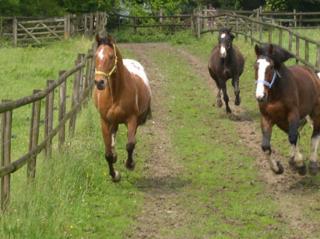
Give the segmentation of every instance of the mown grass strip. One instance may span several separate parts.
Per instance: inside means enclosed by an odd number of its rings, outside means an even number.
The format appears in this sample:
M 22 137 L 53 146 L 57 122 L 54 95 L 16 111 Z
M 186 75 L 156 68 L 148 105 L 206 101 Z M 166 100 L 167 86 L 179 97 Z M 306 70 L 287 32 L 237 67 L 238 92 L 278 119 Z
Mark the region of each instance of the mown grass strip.
M 192 70 L 185 60 L 178 57 L 168 51 L 154 49 L 147 54 L 159 67 L 161 72 L 167 80 L 166 93 L 167 97 L 164 104 L 168 105 L 170 122 L 170 134 L 173 140 L 177 160 L 184 165 L 185 171 L 181 177 L 190 183 L 181 189 L 182 195 L 178 204 L 185 208 L 187 220 L 186 224 L 178 228 L 172 229 L 164 229 L 163 234 L 168 237 L 175 236 L 179 238 L 282 238 L 286 233 L 285 225 L 278 219 L 274 201 L 265 192 L 263 183 L 259 182 L 254 165 L 254 159 L 246 156 L 246 149 L 240 143 L 233 124 L 218 110 L 212 107 L 213 96 L 204 83 Z

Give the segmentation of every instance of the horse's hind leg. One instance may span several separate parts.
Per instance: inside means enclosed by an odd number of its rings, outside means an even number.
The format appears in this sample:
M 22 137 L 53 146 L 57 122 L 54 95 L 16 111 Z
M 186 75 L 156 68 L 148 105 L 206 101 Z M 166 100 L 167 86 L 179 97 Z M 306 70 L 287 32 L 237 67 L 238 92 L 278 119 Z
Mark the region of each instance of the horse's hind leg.
M 225 82 L 223 83 L 221 89 L 222 87 L 223 97 L 226 107 L 226 111 L 227 113 L 231 113 L 231 110 L 229 106 L 229 98 L 227 92 L 227 90 Z
M 313 127 L 313 131 L 311 141 L 311 152 L 309 166 L 309 173 L 312 175 L 316 175 L 318 171 L 318 149 L 320 137 L 320 121 L 319 117 L 315 118 L 314 117 Z
M 235 100 L 235 105 L 238 105 L 236 106 L 240 105 L 241 101 L 240 96 L 239 79 L 239 77 L 234 77 L 232 80 L 232 84 L 234 88 Z
M 119 172 L 114 169 L 113 165 L 116 160 L 116 157 L 113 151 L 114 151 L 114 145 L 112 133 L 113 132 L 110 124 L 109 124 L 102 119 L 101 122 L 101 126 L 104 140 L 105 148 L 105 158 L 108 164 L 109 168 L 109 173 L 112 178 L 113 181 L 116 182 L 120 181 L 121 177 Z
M 126 162 L 126 166 L 129 170 L 133 170 L 135 166 L 135 163 L 133 158 L 133 154 L 135 147 L 136 143 L 136 139 L 135 137 L 137 129 L 137 121 L 136 117 L 134 117 L 129 120 L 127 125 L 128 129 L 128 141 L 126 147 L 128 155 L 127 161 Z

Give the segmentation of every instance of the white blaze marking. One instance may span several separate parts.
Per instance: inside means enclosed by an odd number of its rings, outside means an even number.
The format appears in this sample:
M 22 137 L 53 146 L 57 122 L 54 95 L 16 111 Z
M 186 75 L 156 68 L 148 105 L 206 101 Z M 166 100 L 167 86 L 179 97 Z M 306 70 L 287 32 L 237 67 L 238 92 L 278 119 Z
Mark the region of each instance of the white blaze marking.
M 263 81 L 265 81 L 265 75 L 267 67 L 271 64 L 265 59 L 260 59 L 257 61 L 259 65 L 258 66 L 258 79 L 257 79 L 259 83 L 257 83 L 256 94 L 256 98 L 263 98 L 264 96 L 264 86 Z
M 104 58 L 104 52 L 103 54 L 104 50 L 102 47 L 98 54 L 98 56 L 102 61 Z
M 221 34 L 221 39 L 224 39 L 226 36 L 226 34 L 224 33 Z
M 222 57 L 226 57 L 226 48 L 223 46 L 221 46 L 220 49 L 220 53 Z
M 318 72 L 317 75 L 320 80 L 320 72 Z
M 149 81 L 146 74 L 143 66 L 138 62 L 134 60 L 130 59 L 123 59 L 123 62 L 126 67 L 128 70 L 130 72 L 137 75 L 142 79 L 144 83 L 147 87 L 149 91 L 150 95 L 151 94 L 151 90 L 150 86 Z

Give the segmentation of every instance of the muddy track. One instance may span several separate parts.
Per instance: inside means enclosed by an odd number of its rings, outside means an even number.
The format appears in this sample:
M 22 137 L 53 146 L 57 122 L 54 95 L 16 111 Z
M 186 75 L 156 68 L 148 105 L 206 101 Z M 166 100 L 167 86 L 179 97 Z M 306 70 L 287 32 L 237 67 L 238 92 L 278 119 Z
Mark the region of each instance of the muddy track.
M 256 159 L 256 163 L 261 179 L 266 183 L 268 192 L 273 196 L 279 206 L 280 211 L 278 216 L 288 224 L 292 231 L 297 232 L 289 238 L 313 238 L 312 235 L 315 232 L 319 232 L 320 223 L 306 218 L 304 214 L 305 213 L 306 205 L 314 203 L 316 203 L 316 199 L 313 196 L 312 192 L 313 188 L 308 188 L 305 181 L 308 181 L 307 177 L 301 177 L 290 170 L 288 163 L 288 158 L 274 150 L 273 156 L 281 160 L 285 168 L 284 174 L 280 175 L 276 175 L 270 170 L 269 165 L 262 154 L 260 146 L 261 142 L 261 136 L 260 129 L 253 120 L 248 116 L 249 114 L 241 107 L 237 107 L 231 104 L 233 113 L 228 119 L 235 121 L 236 130 L 241 139 L 243 145 L 247 147 L 250 156 Z M 207 66 L 207 62 L 203 62 L 202 60 L 186 51 L 181 49 L 170 49 L 178 53 L 193 66 L 194 72 L 203 78 L 215 95 L 217 94 L 217 89 L 213 81 L 208 74 Z M 224 113 L 224 105 L 221 109 Z M 230 102 L 234 102 L 232 97 Z
M 178 188 L 184 184 L 179 179 L 179 174 L 183 169 L 178 163 L 172 150 L 172 146 L 170 137 L 167 126 L 168 124 L 168 110 L 163 103 L 165 95 L 164 89 L 166 82 L 157 66 L 150 61 L 150 57 L 146 56 L 147 49 L 153 47 L 159 47 L 158 45 L 140 44 L 124 44 L 120 47 L 124 47 L 131 50 L 137 58 L 145 67 L 147 71 L 151 86 L 153 90 L 152 107 L 152 120 L 148 122 L 148 127 L 141 128 L 145 133 L 153 135 L 151 145 L 151 152 L 149 161 L 146 162 L 145 168 L 145 175 L 138 183 L 138 188 L 144 192 L 144 204 L 142 210 L 136 219 L 136 224 L 132 232 L 128 233 L 127 238 L 153 238 L 157 239 L 162 238 L 161 231 L 168 229 L 177 227 L 183 223 L 185 211 L 179 207 L 177 200 L 180 196 Z
M 153 96 L 153 125 L 145 130 L 150 133 L 158 135 L 157 142 L 152 142 L 151 160 L 147 162 L 147 180 L 140 185 L 143 189 L 145 193 L 145 202 L 143 211 L 137 217 L 137 225 L 133 233 L 127 236 L 130 238 L 161 238 L 159 233 L 163 227 L 171 228 L 177 226 L 177 223 L 183 223 L 183 219 L 185 212 L 175 204 L 176 198 L 180 196 L 170 185 L 172 180 L 177 180 L 176 176 L 181 169 L 174 159 L 174 154 L 170 152 L 171 146 L 170 138 L 167 132 L 166 125 L 166 108 L 160 103 L 163 96 L 163 89 L 165 82 L 157 66 L 152 63 L 147 55 L 149 49 L 156 48 L 162 51 L 167 51 L 180 56 L 189 63 L 193 70 L 195 75 L 199 75 L 212 91 L 215 96 L 217 92 L 215 84 L 208 74 L 207 63 L 185 50 L 173 47 L 167 44 L 126 44 L 122 46 L 130 49 L 144 65 L 148 72 L 152 87 L 154 89 Z M 308 179 L 299 176 L 293 173 L 289 168 L 286 157 L 275 151 L 273 155 L 281 160 L 285 168 L 285 173 L 282 175 L 274 175 L 269 168 L 268 162 L 266 162 L 260 148 L 260 142 L 261 138 L 260 129 L 256 124 L 254 120 L 249 117 L 245 109 L 241 107 L 235 107 L 231 102 L 231 106 L 234 113 L 229 117 L 224 114 L 224 108 L 221 108 L 221 114 L 228 119 L 233 121 L 239 136 L 243 145 L 248 148 L 247 153 L 252 157 L 256 159 L 256 166 L 259 171 L 260 178 L 266 185 L 267 194 L 270 194 L 278 204 L 279 212 L 277 216 L 289 226 L 290 231 L 294 232 L 289 238 L 313 238 L 312 236 L 315 232 L 319 233 L 320 223 L 306 218 L 305 213 L 308 204 L 313 205 L 317 202 L 313 193 L 315 189 L 312 184 L 308 183 Z M 230 101 L 233 102 L 233 96 Z

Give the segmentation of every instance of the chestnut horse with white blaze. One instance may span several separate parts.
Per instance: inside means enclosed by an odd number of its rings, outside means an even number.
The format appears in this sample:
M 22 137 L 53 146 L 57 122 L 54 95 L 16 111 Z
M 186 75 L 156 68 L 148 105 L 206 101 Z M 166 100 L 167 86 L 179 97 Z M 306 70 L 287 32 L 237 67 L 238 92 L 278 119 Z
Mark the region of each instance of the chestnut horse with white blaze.
M 142 65 L 138 61 L 127 59 L 123 59 L 112 37 L 108 35 L 104 36 L 97 35 L 96 39 L 98 47 L 96 53 L 95 85 L 93 93 L 94 103 L 100 114 L 102 131 L 105 147 L 105 158 L 109 167 L 109 173 L 115 183 L 120 180 L 120 173 L 114 169 L 113 165 L 117 160 L 117 156 L 115 150 L 115 139 L 119 124 L 126 124 L 128 131 L 128 141 L 126 147 L 128 155 L 126 162 L 126 167 L 133 171 L 135 164 L 133 154 L 136 142 L 136 137 L 137 127 L 145 122 L 151 113 L 151 91 L 147 76 Z
M 299 131 L 306 122 L 307 115 L 312 119 L 313 125 L 313 131 L 311 139 L 311 153 L 309 165 L 309 173 L 314 176 L 318 171 L 317 153 L 320 137 L 320 80 L 316 73 L 310 68 L 305 66 L 297 65 L 286 67 L 283 63 L 294 56 L 292 54 L 278 46 L 270 44 L 266 44 L 262 46 L 255 45 L 255 51 L 257 58 L 255 66 L 255 71 L 257 83 L 256 96 L 261 114 L 261 127 L 263 136 L 262 143 L 262 149 L 264 152 L 272 170 L 277 174 L 283 173 L 284 169 L 280 162 L 272 157 L 272 152 L 270 143 L 273 125 L 277 125 L 282 130 L 288 134 L 288 139 L 291 146 L 291 155 L 289 163 L 301 175 L 305 175 L 307 171 L 303 157 L 299 150 L 297 142 L 299 137 Z

